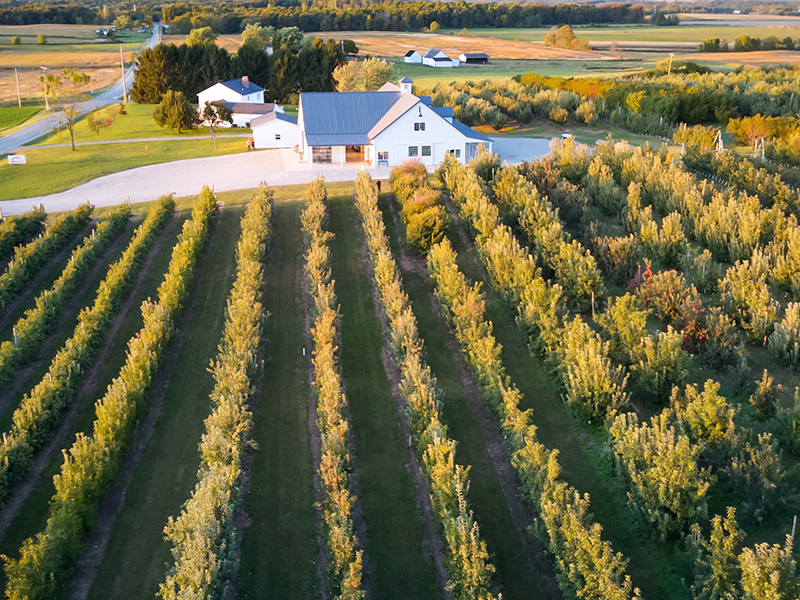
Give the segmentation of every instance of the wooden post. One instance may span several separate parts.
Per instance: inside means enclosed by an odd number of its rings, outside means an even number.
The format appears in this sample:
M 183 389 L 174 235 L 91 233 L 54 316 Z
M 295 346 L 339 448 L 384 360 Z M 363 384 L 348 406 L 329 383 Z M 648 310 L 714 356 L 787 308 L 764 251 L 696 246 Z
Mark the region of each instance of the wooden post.
M 21 101 L 20 86 L 19 82 L 18 71 L 17 67 L 15 67 L 15 73 L 16 87 L 18 103 L 18 107 L 22 108 Z

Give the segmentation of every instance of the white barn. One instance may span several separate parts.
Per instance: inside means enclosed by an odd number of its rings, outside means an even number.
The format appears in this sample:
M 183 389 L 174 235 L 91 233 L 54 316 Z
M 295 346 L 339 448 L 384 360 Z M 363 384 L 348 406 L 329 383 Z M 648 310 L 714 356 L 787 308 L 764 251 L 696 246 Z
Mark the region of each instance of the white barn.
M 430 97 L 417 97 L 411 93 L 411 81 L 401 82 L 401 88 L 389 83 L 376 92 L 323 92 L 301 93 L 298 118 L 300 138 L 299 151 L 308 165 L 357 163 L 378 166 L 396 166 L 410 159 L 419 161 L 427 166 L 437 165 L 447 155 L 452 155 L 461 162 L 467 162 L 475 156 L 481 143 L 491 151 L 492 143 L 488 137 L 456 121 L 452 107 L 432 107 Z
M 404 56 L 404 62 L 411 64 L 422 64 L 422 55 L 416 50 L 409 50 Z
M 272 112 L 283 113 L 283 107 L 273 103 L 243 103 L 222 101 L 222 104 L 231 110 L 233 121 L 231 126 L 238 127 L 251 127 L 251 122 L 256 119 L 274 113 Z M 203 107 L 200 106 L 201 112 Z
M 289 116 L 282 112 L 273 112 L 267 115 L 254 119 L 250 125 L 252 129 L 255 149 L 288 148 L 292 149 L 299 145 L 300 139 L 300 131 L 296 117 Z
M 429 66 L 449 68 L 456 67 L 460 64 L 458 59 L 452 59 L 445 53 L 439 49 L 431 48 L 425 54 L 422 58 L 422 64 Z

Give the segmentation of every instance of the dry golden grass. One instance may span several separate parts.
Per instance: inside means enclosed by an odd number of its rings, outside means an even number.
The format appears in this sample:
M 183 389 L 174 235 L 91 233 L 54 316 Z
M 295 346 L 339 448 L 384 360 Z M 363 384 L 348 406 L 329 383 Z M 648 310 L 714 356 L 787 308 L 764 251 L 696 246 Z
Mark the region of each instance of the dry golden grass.
M 437 48 L 445 52 L 452 58 L 457 58 L 461 53 L 486 52 L 493 59 L 531 59 L 596 60 L 605 58 L 602 54 L 546 47 L 542 42 L 525 42 L 478 37 L 404 32 L 364 32 L 360 31 L 340 32 L 322 32 L 313 34 L 323 38 L 351 39 L 359 46 L 360 54 L 387 57 L 403 57 L 408 50 L 415 49 L 424 54 L 429 48 Z
M 757 67 L 784 64 L 800 64 L 800 53 L 792 51 L 780 50 L 776 51 L 740 52 L 712 53 L 698 53 L 683 57 L 693 61 L 714 62 L 738 66 L 740 65 Z
M 115 45 L 106 51 L 86 52 L 38 52 L 34 50 L 15 52 L 0 52 L 0 69 L 17 67 L 24 68 L 33 68 L 37 69 L 41 66 L 45 66 L 50 69 L 60 69 L 71 67 L 84 70 L 90 68 L 110 67 L 119 65 L 119 47 Z M 133 52 L 123 52 L 126 64 L 130 64 L 133 59 Z
M 24 69 L 19 71 L 20 89 L 22 99 L 42 99 L 42 84 L 39 79 L 41 72 L 37 69 Z M 105 87 L 115 82 L 120 76 L 119 66 L 115 68 L 110 67 L 98 68 L 86 68 L 81 70 L 90 75 L 91 79 L 88 85 L 82 90 L 87 92 Z M 0 102 L 16 101 L 16 86 L 13 69 L 0 69 Z
M 61 38 L 84 41 L 92 40 L 96 37 L 95 30 L 99 26 L 91 25 L 69 25 L 47 24 L 40 24 L 36 25 L 26 25 L 16 26 L 4 25 L 0 26 L 0 38 L 19 36 L 25 41 L 26 37 L 36 38 L 38 34 L 44 34 L 51 42 Z M 3 40 L 2 43 L 8 43 Z

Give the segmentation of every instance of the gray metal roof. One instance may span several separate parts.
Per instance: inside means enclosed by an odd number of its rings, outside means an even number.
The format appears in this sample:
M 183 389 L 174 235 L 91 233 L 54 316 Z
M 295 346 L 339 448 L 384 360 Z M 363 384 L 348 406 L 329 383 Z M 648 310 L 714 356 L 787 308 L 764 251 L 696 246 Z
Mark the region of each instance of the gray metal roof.
M 431 48 L 425 53 L 424 58 L 435 58 L 437 54 L 438 54 L 443 51 L 435 48 Z
M 265 115 L 274 111 L 274 103 L 256 103 L 234 102 L 222 101 L 220 102 L 235 114 L 254 114 Z
M 440 116 L 447 118 L 447 117 L 454 118 L 454 108 L 447 106 L 437 106 L 435 107 L 431 107 L 433 111 Z
M 241 78 L 231 80 L 222 82 L 219 83 L 242 95 L 247 95 L 261 91 L 265 90 L 251 81 L 246 87 Z
M 292 124 L 297 125 L 297 117 L 292 116 L 276 111 L 269 114 L 255 118 L 250 123 L 250 127 L 253 128 L 272 121 L 278 120 Z
M 483 134 L 454 119 L 451 124 L 461 133 L 467 137 L 473 139 L 487 142 L 491 142 L 491 139 Z
M 461 55 L 467 58 L 484 58 L 488 59 L 489 58 L 487 54 L 485 53 L 464 53 Z
M 409 57 L 415 54 L 418 54 L 417 50 L 410 50 L 403 56 L 408 57 Z
M 402 95 L 400 92 L 385 91 L 383 92 L 309 92 L 301 93 L 300 98 L 306 136 L 309 146 L 369 145 L 368 133 L 377 122 L 383 117 Z
M 408 77 L 406 76 L 399 80 L 399 83 L 413 83 L 413 81 Z

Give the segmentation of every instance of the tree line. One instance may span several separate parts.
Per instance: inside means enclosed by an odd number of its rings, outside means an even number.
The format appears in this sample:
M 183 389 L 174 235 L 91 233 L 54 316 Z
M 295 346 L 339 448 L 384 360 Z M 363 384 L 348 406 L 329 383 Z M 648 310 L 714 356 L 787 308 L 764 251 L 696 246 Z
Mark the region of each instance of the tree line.
M 246 76 L 254 83 L 265 89 L 265 98 L 280 102 L 295 100 L 300 91 L 334 91 L 333 71 L 346 60 L 341 43 L 331 39 L 325 41 L 318 37 L 306 42 L 299 29 L 291 27 L 272 32 L 268 39 L 272 48 L 272 55 L 267 52 L 263 37 L 248 38 L 235 54 L 231 54 L 210 40 L 199 38 L 197 42 L 179 45 L 161 43 L 154 48 L 144 50 L 137 60 L 137 76 L 131 91 L 132 100 L 142 103 L 158 104 L 168 91 L 181 92 L 188 102 L 194 102 L 199 92 L 218 82 Z

